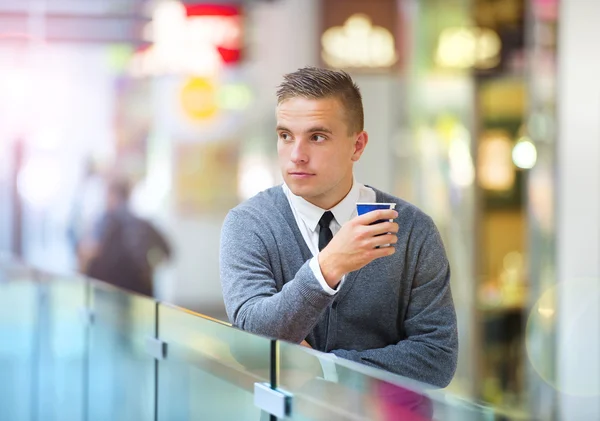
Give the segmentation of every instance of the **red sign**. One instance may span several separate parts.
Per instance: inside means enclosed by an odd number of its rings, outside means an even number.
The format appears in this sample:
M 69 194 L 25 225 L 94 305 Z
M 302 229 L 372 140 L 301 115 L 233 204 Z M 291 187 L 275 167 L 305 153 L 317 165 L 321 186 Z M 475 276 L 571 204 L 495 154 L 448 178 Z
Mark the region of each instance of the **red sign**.
M 240 6 L 236 5 L 206 4 L 186 4 L 185 7 L 188 20 L 193 22 L 196 18 L 200 18 L 199 23 L 204 24 L 212 25 L 211 29 L 216 39 L 215 46 L 225 64 L 233 64 L 241 61 L 242 35 L 242 10 Z
M 201 3 L 203 4 L 186 4 L 185 7 L 187 16 L 241 16 L 241 7 L 234 5 L 225 5 L 207 4 Z

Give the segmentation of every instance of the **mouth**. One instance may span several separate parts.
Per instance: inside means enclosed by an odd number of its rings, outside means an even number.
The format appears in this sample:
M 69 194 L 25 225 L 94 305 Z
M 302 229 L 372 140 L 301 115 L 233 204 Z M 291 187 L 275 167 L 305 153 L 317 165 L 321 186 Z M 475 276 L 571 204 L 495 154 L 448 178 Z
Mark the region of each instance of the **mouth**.
M 302 179 L 311 177 L 315 175 L 315 174 L 305 172 L 295 171 L 293 172 L 288 172 L 288 175 L 294 178 Z

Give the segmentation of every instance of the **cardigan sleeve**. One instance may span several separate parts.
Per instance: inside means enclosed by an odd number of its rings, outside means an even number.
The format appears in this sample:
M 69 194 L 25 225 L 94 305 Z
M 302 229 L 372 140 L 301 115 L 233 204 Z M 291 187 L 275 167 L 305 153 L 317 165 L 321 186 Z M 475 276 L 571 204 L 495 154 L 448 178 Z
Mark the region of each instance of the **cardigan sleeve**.
M 456 370 L 458 349 L 458 337 L 456 316 L 450 288 L 450 269 L 441 238 L 433 222 L 429 219 L 429 229 L 422 244 L 412 252 L 417 264 L 404 323 L 405 337 L 397 343 L 376 349 L 367 349 L 362 351 L 338 349 L 332 351 L 334 355 L 376 367 L 438 387 L 444 387 L 449 384 Z
M 279 292 L 268 253 L 276 246 L 274 241 L 269 242 L 269 236 L 273 238 L 264 224 L 249 212 L 233 209 L 226 217 L 221 233 L 220 258 L 220 272 L 223 294 L 228 317 L 233 325 L 247 331 L 269 337 L 299 343 L 307 337 L 335 297 L 325 292 L 314 275 L 308 261 L 303 264 L 293 279 L 285 283 Z

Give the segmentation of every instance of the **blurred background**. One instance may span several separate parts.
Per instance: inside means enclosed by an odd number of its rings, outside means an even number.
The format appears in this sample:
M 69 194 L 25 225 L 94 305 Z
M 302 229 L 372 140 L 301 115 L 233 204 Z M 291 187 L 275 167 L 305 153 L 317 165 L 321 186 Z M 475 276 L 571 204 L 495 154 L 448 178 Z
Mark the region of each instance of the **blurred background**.
M 571 419 L 568 414 L 600 414 L 600 289 L 598 285 L 600 246 L 600 58 L 595 40 L 600 39 L 600 2 L 581 0 L 413 0 L 247 0 L 243 1 L 47 0 L 0 0 L 0 249 L 51 272 L 80 272 L 87 238 L 94 238 L 110 197 L 110 179 L 128 180 L 132 189 L 127 199 L 132 213 L 152 224 L 170 246 L 171 257 L 153 268 L 153 293 L 157 298 L 220 319 L 226 318 L 219 281 L 218 258 L 220 226 L 229 208 L 282 180 L 276 163 L 275 90 L 283 74 L 310 65 L 348 70 L 362 89 L 369 146 L 356 169 L 356 179 L 415 203 L 434 218 L 443 236 L 453 271 L 452 286 L 458 314 L 461 349 L 458 373 L 449 391 L 495 405 L 515 417 L 533 412 L 541 419 Z

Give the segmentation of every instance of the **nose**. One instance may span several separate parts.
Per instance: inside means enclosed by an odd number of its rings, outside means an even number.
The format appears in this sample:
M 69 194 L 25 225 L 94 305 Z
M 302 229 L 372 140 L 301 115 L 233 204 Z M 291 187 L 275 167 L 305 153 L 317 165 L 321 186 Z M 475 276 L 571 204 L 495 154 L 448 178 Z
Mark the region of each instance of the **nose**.
M 309 159 L 308 156 L 307 146 L 303 140 L 298 140 L 292 145 L 291 160 L 294 164 L 303 164 L 307 163 Z

